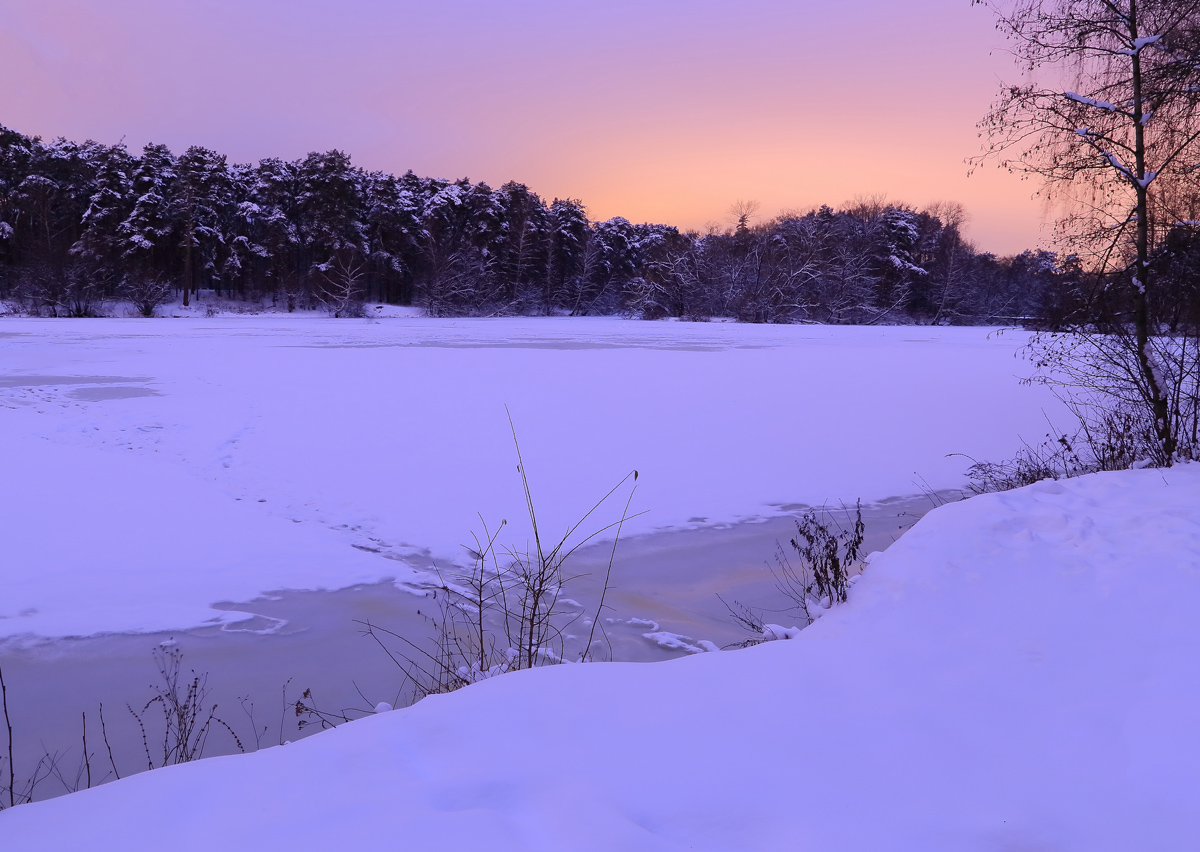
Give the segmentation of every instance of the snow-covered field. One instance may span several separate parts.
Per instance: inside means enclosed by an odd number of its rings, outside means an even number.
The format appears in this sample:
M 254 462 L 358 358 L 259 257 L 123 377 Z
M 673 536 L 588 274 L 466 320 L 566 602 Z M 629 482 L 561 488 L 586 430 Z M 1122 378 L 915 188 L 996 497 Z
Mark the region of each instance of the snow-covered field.
M 1097 475 L 954 503 L 933 511 L 891 549 L 875 557 L 845 603 L 793 640 L 653 665 L 617 664 L 568 665 L 508 675 L 280 748 L 170 768 L 0 814 L 0 835 L 7 850 L 141 849 L 164 843 L 183 852 L 233 840 L 249 849 L 393 848 L 520 850 L 915 850 L 1060 850 L 1066 852 L 1191 849 L 1200 835 L 1200 618 L 1200 465 Z
M 1019 385 L 1029 366 L 1016 356 L 1026 336 L 983 329 L 814 327 L 629 322 L 615 319 L 352 320 L 266 315 L 162 320 L 0 320 L 0 439 L 5 485 L 0 491 L 0 637 L 180 629 L 231 616 L 209 607 L 279 589 L 336 588 L 392 577 L 403 583 L 430 566 L 460 559 L 471 531 L 506 518 L 518 538 L 526 528 L 506 404 L 518 431 L 544 531 L 561 531 L 632 468 L 641 472 L 629 533 L 720 523 L 776 513 L 781 505 L 887 497 L 961 485 L 967 461 L 948 452 L 996 459 L 1048 431 L 1043 413 L 1058 410 L 1044 389 Z M 599 515 L 598 527 L 620 514 L 616 503 Z

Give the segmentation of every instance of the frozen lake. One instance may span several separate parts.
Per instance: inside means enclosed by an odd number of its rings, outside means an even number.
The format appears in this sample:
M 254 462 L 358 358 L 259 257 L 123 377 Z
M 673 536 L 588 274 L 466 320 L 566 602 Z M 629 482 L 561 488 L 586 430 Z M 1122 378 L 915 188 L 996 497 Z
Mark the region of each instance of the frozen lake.
M 875 550 L 932 504 L 922 493 L 962 487 L 967 456 L 996 459 L 1043 435 L 1059 409 L 1043 388 L 1021 386 L 1023 333 L 984 329 L 815 327 L 631 322 L 612 319 L 356 320 L 261 315 L 192 320 L 0 320 L 0 436 L 7 487 L 0 491 L 1 568 L 0 635 L 18 729 L 26 743 L 75 745 L 81 712 L 104 702 L 115 740 L 129 735 L 128 703 L 144 702 L 155 673 L 149 650 L 172 636 L 185 652 L 185 665 L 207 673 L 226 719 L 249 726 L 237 697 L 250 696 L 268 743 L 278 741 L 285 681 L 292 701 L 309 686 L 330 710 L 394 698 L 396 670 L 358 631 L 357 618 L 418 636 L 428 629 L 416 591 L 431 584 L 433 568 L 452 574 L 481 523 L 509 522 L 503 543 L 520 547 L 529 537 L 506 406 L 516 427 L 544 534 L 562 531 L 633 468 L 641 473 L 616 567 L 610 625 L 617 659 L 652 660 L 689 653 L 701 641 L 724 645 L 741 638 L 715 594 L 770 608 L 773 585 L 766 567 L 777 541 L 789 538 L 796 507 L 864 500 Z M 587 522 L 588 533 L 619 518 L 625 491 Z M 585 574 L 609 554 L 603 544 L 576 554 Z M 574 596 L 590 612 L 595 591 L 585 577 Z
M 528 535 L 506 405 L 516 426 L 543 530 L 562 531 L 633 468 L 641 473 L 626 534 L 700 527 L 779 515 L 787 505 L 870 501 L 962 486 L 967 456 L 997 459 L 1042 436 L 1058 408 L 1046 390 L 1017 383 L 1029 368 L 1017 356 L 1025 334 L 972 328 L 866 328 L 634 322 L 610 319 L 387 320 L 374 322 L 285 316 L 232 317 L 197 320 L 2 320 L 0 328 L 0 438 L 8 486 L 0 494 L 5 549 L 0 636 L 72 636 L 106 632 L 175 630 L 202 625 L 217 615 L 210 605 L 281 589 L 334 589 L 391 578 L 418 580 L 431 565 L 459 563 L 472 532 L 507 518 L 513 543 Z M 615 502 L 595 515 L 601 527 L 621 513 Z

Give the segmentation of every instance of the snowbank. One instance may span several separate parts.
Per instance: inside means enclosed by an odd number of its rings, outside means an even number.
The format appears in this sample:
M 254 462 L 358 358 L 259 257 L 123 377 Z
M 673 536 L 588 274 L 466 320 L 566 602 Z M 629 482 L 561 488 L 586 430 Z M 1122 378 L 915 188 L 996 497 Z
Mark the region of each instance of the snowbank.
M 0 334 L 0 445 L 6 482 L 1 491 L 0 636 L 184 629 L 218 615 L 208 605 L 284 588 L 336 588 L 393 577 L 403 582 L 431 563 L 459 560 L 481 514 L 523 536 L 523 506 L 505 404 L 513 413 L 545 532 L 562 531 L 632 468 L 642 472 L 633 511 L 649 511 L 625 527 L 624 534 L 770 515 L 782 504 L 871 500 L 960 485 L 968 462 L 948 452 L 1000 459 L 1047 430 L 1042 410 L 1055 411 L 1046 389 L 1019 386 L 1021 333 L 998 337 L 985 329 L 866 328 L 634 322 L 610 319 L 353 320 L 267 315 L 153 320 L 4 320 Z
M 0 842 L 26 852 L 72 848 L 135 849 L 166 842 L 182 852 L 233 840 L 249 849 L 393 848 L 520 850 L 948 850 L 1050 849 L 1074 852 L 1187 849 L 1200 837 L 1200 667 L 1200 465 L 1096 476 L 982 497 L 936 510 L 871 565 L 849 599 L 795 639 L 659 664 L 570 665 L 502 677 L 279 748 L 147 773 L 96 789 L 0 813 Z

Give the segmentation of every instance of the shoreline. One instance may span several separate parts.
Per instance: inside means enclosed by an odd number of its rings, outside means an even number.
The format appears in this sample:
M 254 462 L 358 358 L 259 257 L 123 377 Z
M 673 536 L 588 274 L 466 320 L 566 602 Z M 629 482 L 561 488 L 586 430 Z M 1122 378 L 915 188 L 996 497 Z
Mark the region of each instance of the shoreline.
M 296 728 L 295 701 L 311 689 L 310 703 L 325 711 L 367 715 L 378 702 L 404 706 L 403 674 L 356 622 L 369 621 L 421 643 L 435 635 L 429 613 L 433 601 L 387 580 L 330 591 L 284 591 L 243 602 L 223 602 L 214 606 L 251 617 L 190 630 L 1 642 L 15 738 L 17 775 L 28 774 L 42 753 L 59 753 L 60 770 L 70 777 L 81 758 L 82 714 L 87 713 L 91 759 L 110 771 L 106 753 L 95 748 L 101 704 L 114 759 L 122 776 L 147 767 L 141 735 L 126 705 L 140 712 L 159 677 L 152 655 L 157 648 L 183 651 L 181 680 L 206 676 L 207 705 L 217 703 L 217 715 L 236 730 L 248 751 L 308 735 Z M 724 647 L 747 637 L 715 595 L 776 613 L 770 620 L 786 622 L 768 565 L 777 543 L 794 533 L 795 513 L 752 521 L 629 536 L 619 542 L 604 618 L 615 662 L 656 662 L 687 656 L 706 647 Z M 937 494 L 883 500 L 863 507 L 866 535 L 864 553 L 885 549 L 934 505 Z M 594 613 L 612 544 L 602 542 L 579 549 L 568 562 L 569 570 L 582 575 L 564 589 L 563 596 L 577 603 L 579 616 L 587 620 Z M 231 738 L 220 728 L 210 737 L 205 757 L 238 751 Z M 52 779 L 39 785 L 37 799 L 63 794 L 60 783 Z

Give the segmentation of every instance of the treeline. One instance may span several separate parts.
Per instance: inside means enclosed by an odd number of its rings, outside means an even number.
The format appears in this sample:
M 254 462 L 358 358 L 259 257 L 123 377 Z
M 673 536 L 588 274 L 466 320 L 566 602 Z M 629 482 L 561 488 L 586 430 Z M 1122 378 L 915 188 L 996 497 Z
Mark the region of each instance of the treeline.
M 725 232 L 686 233 L 668 225 L 631 223 L 620 217 L 594 223 L 577 199 L 544 200 L 521 183 L 499 186 L 360 170 L 342 152 L 313 153 L 298 161 L 267 159 L 256 165 L 233 164 L 209 148 L 192 147 L 178 157 L 163 145 L 148 145 L 136 156 L 121 145 L 40 140 L 0 127 L 0 296 L 44 315 L 90 315 L 111 299 L 132 302 L 143 314 L 182 294 L 185 304 L 201 290 L 256 302 L 268 299 L 289 310 L 324 306 L 337 315 L 355 315 L 366 301 L 421 306 L 432 315 L 569 313 L 698 318 L 724 316 L 752 322 L 906 322 L 981 323 L 1066 315 L 1078 290 L 1079 266 L 1042 251 L 1005 258 L 978 252 L 961 236 L 962 210 L 949 204 L 922 210 L 881 202 L 860 202 L 838 211 L 828 207 L 754 224 L 747 206 Z

